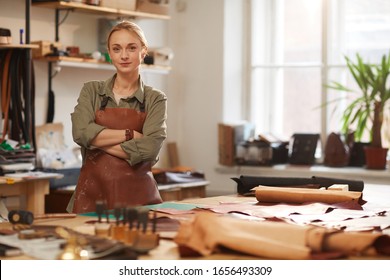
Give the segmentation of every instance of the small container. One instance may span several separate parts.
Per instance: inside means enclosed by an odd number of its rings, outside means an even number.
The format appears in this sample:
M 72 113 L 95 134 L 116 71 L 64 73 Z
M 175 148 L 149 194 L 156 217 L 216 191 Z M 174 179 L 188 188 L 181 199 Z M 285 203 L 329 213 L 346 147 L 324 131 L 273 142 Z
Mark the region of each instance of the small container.
M 89 5 L 99 6 L 100 4 L 100 0 L 88 0 L 85 2 Z
M 0 28 L 0 45 L 3 44 L 11 44 L 12 42 L 11 31 L 8 29 Z
M 101 237 L 110 237 L 110 235 L 111 225 L 108 223 L 96 223 L 95 226 L 95 235 Z

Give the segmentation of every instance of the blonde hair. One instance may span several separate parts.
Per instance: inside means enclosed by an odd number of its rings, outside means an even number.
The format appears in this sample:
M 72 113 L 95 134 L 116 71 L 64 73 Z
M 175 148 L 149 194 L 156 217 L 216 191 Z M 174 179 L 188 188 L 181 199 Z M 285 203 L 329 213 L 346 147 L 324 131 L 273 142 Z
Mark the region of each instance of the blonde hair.
M 107 41 L 107 45 L 108 51 L 110 48 L 110 42 L 111 36 L 114 32 L 122 30 L 126 30 L 133 33 L 137 36 L 141 43 L 141 46 L 145 48 L 147 51 L 148 47 L 148 44 L 146 38 L 142 29 L 136 24 L 132 22 L 128 21 L 121 21 L 112 28 L 108 36 Z

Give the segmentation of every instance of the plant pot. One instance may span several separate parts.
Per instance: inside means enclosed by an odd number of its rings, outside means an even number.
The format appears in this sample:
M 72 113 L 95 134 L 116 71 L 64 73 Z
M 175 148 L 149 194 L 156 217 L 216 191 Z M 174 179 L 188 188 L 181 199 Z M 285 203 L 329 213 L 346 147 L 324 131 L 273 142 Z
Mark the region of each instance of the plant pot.
M 350 152 L 350 155 L 349 166 L 358 167 L 362 167 L 364 166 L 366 162 L 365 157 L 365 153 L 364 148 L 370 145 L 370 143 L 368 142 L 354 142 L 352 145 Z
M 366 146 L 364 149 L 365 153 L 366 163 L 366 168 L 369 169 L 386 169 L 387 157 L 388 149 L 386 148 L 380 148 L 376 147 Z

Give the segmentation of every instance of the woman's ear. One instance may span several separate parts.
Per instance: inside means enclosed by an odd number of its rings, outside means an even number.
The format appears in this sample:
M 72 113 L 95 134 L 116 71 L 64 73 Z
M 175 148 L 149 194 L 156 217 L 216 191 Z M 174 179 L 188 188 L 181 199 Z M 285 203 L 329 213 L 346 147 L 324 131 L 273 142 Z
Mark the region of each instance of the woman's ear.
M 141 55 L 143 60 L 147 55 L 147 49 L 148 48 L 144 47 L 142 49 L 142 54 Z

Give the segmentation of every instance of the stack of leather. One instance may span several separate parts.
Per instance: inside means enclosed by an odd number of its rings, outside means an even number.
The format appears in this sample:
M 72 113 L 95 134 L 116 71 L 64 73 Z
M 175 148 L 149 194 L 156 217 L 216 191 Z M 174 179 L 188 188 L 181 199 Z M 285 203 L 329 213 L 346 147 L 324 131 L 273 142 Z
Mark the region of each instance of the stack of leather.
M 159 185 L 173 184 L 180 183 L 187 183 L 201 181 L 205 181 L 205 176 L 203 172 L 195 170 L 191 168 L 182 166 L 176 166 L 178 167 L 162 169 L 156 168 L 152 170 L 154 178 Z

